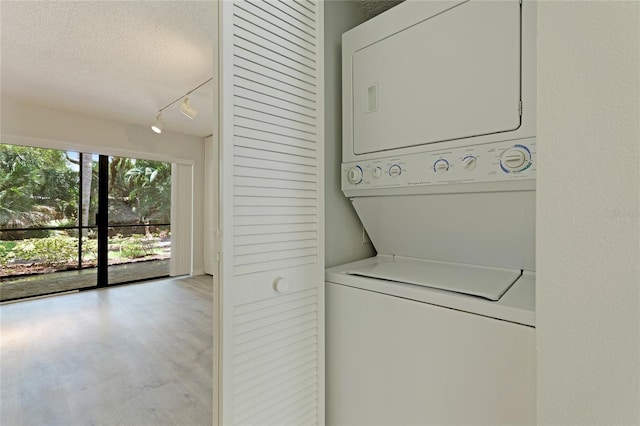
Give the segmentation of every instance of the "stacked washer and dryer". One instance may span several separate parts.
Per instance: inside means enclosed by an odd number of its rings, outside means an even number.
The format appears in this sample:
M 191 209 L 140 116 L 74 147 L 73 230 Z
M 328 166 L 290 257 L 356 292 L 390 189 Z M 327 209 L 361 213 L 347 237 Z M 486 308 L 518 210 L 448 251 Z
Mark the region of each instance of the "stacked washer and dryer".
M 535 3 L 531 1 L 406 1 L 343 35 L 343 144 L 342 191 L 350 199 L 379 255 L 326 270 L 327 424 L 342 425 L 535 424 L 535 182 L 536 170 Z

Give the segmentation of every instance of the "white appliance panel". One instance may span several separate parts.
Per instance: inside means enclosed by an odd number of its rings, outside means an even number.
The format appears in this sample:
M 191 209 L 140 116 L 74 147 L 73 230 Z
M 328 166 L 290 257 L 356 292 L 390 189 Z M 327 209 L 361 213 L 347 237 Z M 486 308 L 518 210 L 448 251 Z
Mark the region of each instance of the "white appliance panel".
M 384 195 L 406 193 L 462 192 L 469 192 L 480 184 L 485 184 L 484 189 L 500 190 L 499 185 L 503 185 L 503 189 L 513 190 L 534 189 L 537 165 L 536 144 L 535 138 L 526 138 L 521 140 L 496 142 L 455 148 L 439 148 L 440 144 L 432 145 L 433 149 L 409 155 L 397 155 L 342 164 L 342 188 L 346 195 L 351 196 Z
M 327 282 L 326 302 L 327 424 L 332 425 L 531 425 L 536 424 L 535 397 L 535 329 L 507 322 L 379 293 Z
M 502 192 L 356 197 L 352 198 L 352 203 L 378 253 L 423 259 L 429 259 L 514 269 L 535 270 L 535 191 Z
M 353 136 L 353 154 L 363 154 L 516 130 L 521 124 L 520 110 L 521 78 L 520 65 L 521 51 L 520 5 L 518 1 L 468 1 L 432 16 L 427 16 L 420 22 L 357 50 L 352 56 Z

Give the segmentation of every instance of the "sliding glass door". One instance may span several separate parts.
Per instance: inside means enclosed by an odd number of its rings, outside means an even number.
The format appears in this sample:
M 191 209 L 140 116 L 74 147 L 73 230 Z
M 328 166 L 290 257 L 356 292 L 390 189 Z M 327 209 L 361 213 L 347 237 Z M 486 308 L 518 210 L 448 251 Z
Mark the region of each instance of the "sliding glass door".
M 170 216 L 171 196 L 171 164 L 161 162 L 48 149 L 0 144 L 0 301 L 10 300 L 71 290 L 102 286 L 165 276 L 169 275 L 171 220 Z
M 114 284 L 169 275 L 169 267 L 171 244 L 171 163 L 118 157 L 103 158 L 108 168 L 107 205 L 108 220 L 105 226 L 107 248 L 108 278 L 105 284 Z

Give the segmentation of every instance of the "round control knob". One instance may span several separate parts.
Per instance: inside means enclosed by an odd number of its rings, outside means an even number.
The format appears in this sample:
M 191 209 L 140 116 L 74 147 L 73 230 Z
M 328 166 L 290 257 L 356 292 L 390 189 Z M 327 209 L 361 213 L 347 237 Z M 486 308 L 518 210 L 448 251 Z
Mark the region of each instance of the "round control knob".
M 396 177 L 401 175 L 402 170 L 400 166 L 396 164 L 393 164 L 389 169 L 389 175 L 392 177 Z
M 363 176 L 363 172 L 360 166 L 354 166 L 348 171 L 347 178 L 350 184 L 358 184 L 363 181 L 362 180 Z
M 507 173 L 518 172 L 528 168 L 530 164 L 531 154 L 528 148 L 523 145 L 515 145 L 515 146 L 506 150 L 502 155 L 500 161 L 501 168 Z
M 444 159 L 440 159 L 435 162 L 433 168 L 436 173 L 443 173 L 448 171 L 450 166 L 449 165 L 448 161 Z
M 373 177 L 377 179 L 381 177 L 382 173 L 382 171 L 381 167 L 375 167 L 372 172 Z
M 467 156 L 462 160 L 463 166 L 463 168 L 468 171 L 471 171 L 475 169 L 477 165 L 477 157 L 473 156 Z

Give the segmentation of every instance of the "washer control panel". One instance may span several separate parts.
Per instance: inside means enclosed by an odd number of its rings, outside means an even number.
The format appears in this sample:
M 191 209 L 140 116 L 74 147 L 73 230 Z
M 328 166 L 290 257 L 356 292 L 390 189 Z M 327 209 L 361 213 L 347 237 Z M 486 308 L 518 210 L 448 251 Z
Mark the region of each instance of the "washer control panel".
M 389 157 L 342 164 L 342 189 L 347 190 L 405 186 L 417 186 L 474 183 L 535 179 L 536 164 L 535 137 L 516 141 L 507 141 L 442 150 L 437 150 L 402 156 Z

